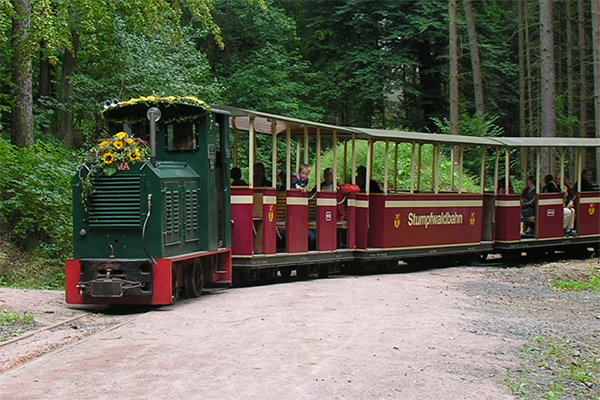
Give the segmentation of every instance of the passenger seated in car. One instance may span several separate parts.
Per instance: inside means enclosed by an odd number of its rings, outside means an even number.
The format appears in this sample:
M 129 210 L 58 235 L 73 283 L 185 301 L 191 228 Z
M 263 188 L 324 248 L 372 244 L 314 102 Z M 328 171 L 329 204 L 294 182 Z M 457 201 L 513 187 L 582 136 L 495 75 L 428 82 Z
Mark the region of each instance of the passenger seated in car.
M 360 188 L 360 192 L 366 193 L 366 166 L 359 166 L 357 169 L 356 181 L 356 185 Z M 378 183 L 375 180 L 371 179 L 369 181 L 369 193 L 383 193 Z
M 308 164 L 302 164 L 298 172 L 292 175 L 290 187 L 293 189 L 300 189 L 301 193 L 306 193 L 308 190 L 309 176 L 311 168 Z
M 560 190 L 554 181 L 554 178 L 552 174 L 547 174 L 544 178 L 544 185 L 542 189 L 542 193 L 558 193 L 561 191 Z
M 524 234 L 528 235 L 533 234 L 533 226 L 531 222 L 527 221 L 528 218 L 535 216 L 535 202 L 536 196 L 535 181 L 535 177 L 529 176 L 527 179 L 527 186 L 523 191 L 521 195 L 521 212 L 522 218 L 526 223 L 527 227 Z
M 593 174 L 591 169 L 584 169 L 581 173 L 581 192 L 595 191 L 594 190 L 594 188 L 592 184 Z M 574 188 L 578 188 L 578 183 L 575 183 Z
M 236 167 L 233 167 L 230 172 L 231 177 L 232 181 L 231 186 L 247 186 L 247 184 L 242 178 L 241 172 L 240 168 Z
M 330 167 L 325 169 L 323 173 L 323 177 L 324 181 L 322 182 L 320 187 L 322 191 L 333 191 L 337 189 L 335 187 L 334 189 L 333 180 L 333 168 L 330 168 Z
M 564 234 L 567 236 L 576 236 L 576 231 L 574 230 L 575 222 L 575 200 L 577 196 L 576 191 L 567 184 L 563 179 L 561 174 L 556 174 L 556 182 L 558 187 L 560 191 L 563 195 L 564 202 L 563 209 L 563 224 Z
M 254 166 L 253 181 L 254 187 L 273 187 L 272 182 L 266 179 L 266 172 L 264 164 L 260 163 L 256 163 Z

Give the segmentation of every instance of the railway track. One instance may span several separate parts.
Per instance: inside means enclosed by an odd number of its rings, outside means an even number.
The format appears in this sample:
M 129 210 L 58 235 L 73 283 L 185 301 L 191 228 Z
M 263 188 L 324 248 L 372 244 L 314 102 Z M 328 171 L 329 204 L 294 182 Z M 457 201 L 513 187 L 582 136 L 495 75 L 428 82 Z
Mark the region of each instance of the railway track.
M 86 312 L 41 328 L 29 331 L 7 341 L 0 343 L 0 378 L 41 359 L 50 357 L 86 341 L 95 336 L 105 333 L 129 323 L 144 315 L 148 314 L 151 310 L 129 315 L 120 310 L 116 314 L 110 308 L 109 313 Z

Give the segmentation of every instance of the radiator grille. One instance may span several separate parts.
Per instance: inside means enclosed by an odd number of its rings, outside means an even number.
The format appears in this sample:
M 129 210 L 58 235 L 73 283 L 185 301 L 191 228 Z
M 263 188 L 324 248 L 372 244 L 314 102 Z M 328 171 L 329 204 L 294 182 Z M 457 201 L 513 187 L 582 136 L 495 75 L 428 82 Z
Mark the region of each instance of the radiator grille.
M 112 228 L 119 227 L 140 227 L 141 224 L 140 217 L 141 176 L 132 174 L 122 175 L 117 174 L 112 176 L 101 176 L 94 179 L 95 192 L 91 197 L 89 207 L 89 221 L 90 227 Z

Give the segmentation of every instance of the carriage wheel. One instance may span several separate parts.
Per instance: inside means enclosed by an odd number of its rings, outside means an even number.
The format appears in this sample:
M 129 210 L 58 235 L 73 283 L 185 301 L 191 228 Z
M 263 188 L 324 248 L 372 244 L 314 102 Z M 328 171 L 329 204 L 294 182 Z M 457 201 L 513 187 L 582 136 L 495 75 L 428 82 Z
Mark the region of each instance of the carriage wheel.
M 185 288 L 188 298 L 195 298 L 201 295 L 204 284 L 204 279 L 202 263 L 200 259 L 197 259 L 194 264 L 185 269 L 184 280 Z
M 330 268 L 329 264 L 325 264 L 321 266 L 320 265 L 318 272 L 318 277 L 321 278 L 325 278 L 329 277 Z
M 177 285 L 178 282 L 177 269 L 175 266 L 172 266 L 172 272 L 171 270 L 172 275 L 171 284 L 172 287 L 171 304 L 175 304 L 177 301 L 179 297 L 179 289 Z
M 283 268 L 280 268 L 279 271 L 280 275 L 281 273 L 282 278 L 289 279 L 291 276 L 292 269 L 287 267 Z

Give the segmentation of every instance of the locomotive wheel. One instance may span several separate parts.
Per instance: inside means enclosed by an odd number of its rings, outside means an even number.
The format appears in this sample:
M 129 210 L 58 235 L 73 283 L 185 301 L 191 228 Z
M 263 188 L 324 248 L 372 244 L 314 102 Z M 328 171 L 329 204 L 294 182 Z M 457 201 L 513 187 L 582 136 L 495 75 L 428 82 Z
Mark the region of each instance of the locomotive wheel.
M 184 276 L 184 281 L 186 293 L 189 298 L 195 298 L 201 295 L 204 284 L 204 280 L 202 263 L 198 258 L 194 263 L 194 264 L 185 269 Z
M 177 301 L 179 297 L 179 289 L 177 285 L 178 279 L 177 268 L 174 266 L 172 266 L 172 276 L 171 283 L 172 289 L 171 304 L 175 304 Z

